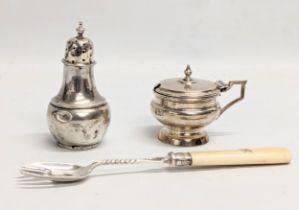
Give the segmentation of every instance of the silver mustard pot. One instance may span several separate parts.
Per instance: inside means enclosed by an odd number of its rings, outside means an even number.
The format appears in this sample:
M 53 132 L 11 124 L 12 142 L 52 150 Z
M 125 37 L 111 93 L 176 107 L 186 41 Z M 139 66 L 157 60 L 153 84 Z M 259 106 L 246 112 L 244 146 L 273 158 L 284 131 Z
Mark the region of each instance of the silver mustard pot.
M 159 132 L 158 139 L 168 144 L 180 146 L 191 146 L 204 144 L 208 142 L 208 136 L 203 128 L 215 120 L 224 112 L 233 105 L 244 98 L 246 81 L 231 81 L 227 84 L 221 81 L 213 82 L 205 80 L 191 78 L 192 71 L 189 65 L 188 65 L 185 71 L 185 78 L 176 78 L 164 80 L 154 87 L 153 91 L 155 96 L 151 103 L 151 109 L 154 115 L 164 126 Z M 230 90 L 233 85 L 240 85 L 240 96 L 223 107 L 221 108 L 216 99 L 223 92 Z
M 109 107 L 104 97 L 100 95 L 95 86 L 93 71 L 94 62 L 93 57 L 94 48 L 91 40 L 83 36 L 84 30 L 82 23 L 80 21 L 77 31 L 77 36 L 71 39 L 67 42 L 64 59 L 62 61 L 64 65 L 64 70 L 63 83 L 58 95 L 53 98 L 52 99 L 48 107 L 47 115 L 49 130 L 58 142 L 58 145 L 64 148 L 76 150 L 89 149 L 98 145 L 101 141 L 109 124 L 110 116 Z

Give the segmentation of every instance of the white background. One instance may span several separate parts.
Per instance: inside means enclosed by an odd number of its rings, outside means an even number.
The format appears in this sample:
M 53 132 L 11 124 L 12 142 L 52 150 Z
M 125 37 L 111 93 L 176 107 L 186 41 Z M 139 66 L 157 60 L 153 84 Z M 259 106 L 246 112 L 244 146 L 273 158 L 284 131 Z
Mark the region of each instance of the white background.
M 118 1 L 114 0 L 88 1 L 31 1 L 0 0 L 0 137 L 1 144 L 0 209 L 32 210 L 73 209 L 187 209 L 191 210 L 206 209 L 298 209 L 298 147 L 298 125 L 299 27 L 299 2 L 290 0 L 217 0 L 154 0 Z M 87 36 L 93 40 L 95 47 L 95 77 L 98 89 L 111 105 L 112 120 L 103 142 L 98 148 L 88 151 L 77 152 L 67 151 L 57 147 L 49 133 L 46 122 L 47 103 L 58 91 L 61 83 L 63 66 L 61 61 L 67 39 L 75 35 L 78 20 L 84 21 Z M 203 146 L 184 148 L 162 144 L 155 138 L 161 126 L 151 114 L 149 105 L 153 96 L 151 88 L 162 79 L 182 76 L 186 64 L 190 64 L 193 70 L 193 76 L 214 81 L 219 80 L 248 79 L 248 83 L 245 100 L 236 105 L 208 127 L 210 142 Z M 285 146 L 293 151 L 293 162 L 289 165 L 258 167 L 238 167 L 170 171 L 151 167 L 107 168 L 97 169 L 91 178 L 82 183 L 56 185 L 46 182 L 25 181 L 18 170 L 22 164 L 38 161 L 55 161 L 85 164 L 101 158 L 134 157 L 145 157 L 163 155 L 170 151 L 198 151 L 272 146 Z M 220 102 L 224 103 L 237 96 L 239 90 L 235 89 L 219 97 Z

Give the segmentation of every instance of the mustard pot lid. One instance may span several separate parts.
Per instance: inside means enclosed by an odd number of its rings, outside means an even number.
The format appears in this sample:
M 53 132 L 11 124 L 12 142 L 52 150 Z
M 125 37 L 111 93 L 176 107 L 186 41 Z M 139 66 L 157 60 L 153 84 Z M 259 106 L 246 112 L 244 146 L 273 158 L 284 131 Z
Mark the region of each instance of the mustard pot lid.
M 192 71 L 189 64 L 187 66 L 184 72 L 186 77 L 182 78 L 174 78 L 163 80 L 158 84 L 154 87 L 154 92 L 160 95 L 168 97 L 181 98 L 194 98 L 205 99 L 215 97 L 219 95 L 221 91 L 217 82 L 216 83 L 211 81 L 200 79 L 193 78 L 191 77 Z

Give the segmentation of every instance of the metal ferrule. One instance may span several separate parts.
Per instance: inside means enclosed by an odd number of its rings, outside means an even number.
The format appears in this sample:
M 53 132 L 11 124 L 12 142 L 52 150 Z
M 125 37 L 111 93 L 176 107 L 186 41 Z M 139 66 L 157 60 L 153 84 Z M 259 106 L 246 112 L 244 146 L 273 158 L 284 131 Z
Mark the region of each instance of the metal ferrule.
M 168 156 L 168 163 L 173 166 L 191 166 L 192 164 L 192 157 L 190 153 L 179 153 L 169 152 L 167 156 Z

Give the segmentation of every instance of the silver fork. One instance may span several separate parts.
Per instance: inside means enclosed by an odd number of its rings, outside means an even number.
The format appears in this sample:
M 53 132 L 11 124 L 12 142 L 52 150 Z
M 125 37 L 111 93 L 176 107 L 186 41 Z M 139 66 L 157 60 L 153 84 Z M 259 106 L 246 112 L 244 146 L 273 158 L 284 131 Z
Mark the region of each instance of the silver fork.
M 108 165 L 115 165 L 155 163 L 164 164 L 168 166 L 180 167 L 185 166 L 222 166 L 245 165 L 258 165 L 281 164 L 289 163 L 291 160 L 291 154 L 289 150 L 285 148 L 259 148 L 255 149 L 247 149 L 229 150 L 217 151 L 195 152 L 176 153 L 172 152 L 168 153 L 165 157 L 159 157 L 139 159 L 118 159 L 102 160 L 94 162 L 86 166 L 82 166 L 64 163 L 44 162 L 39 162 L 26 165 L 23 166 L 20 171 L 24 175 L 46 179 L 58 182 L 72 182 L 86 179 L 97 166 Z
M 127 164 L 158 163 L 163 163 L 168 161 L 161 157 L 156 158 L 142 159 L 118 159 L 102 160 L 94 162 L 86 166 L 82 166 L 74 164 L 63 163 L 47 162 L 37 162 L 22 166 L 20 170 L 21 174 L 34 177 L 46 179 L 51 180 L 57 182 L 68 182 L 79 181 L 87 178 L 90 174 L 97 166 L 110 165 L 123 165 Z

